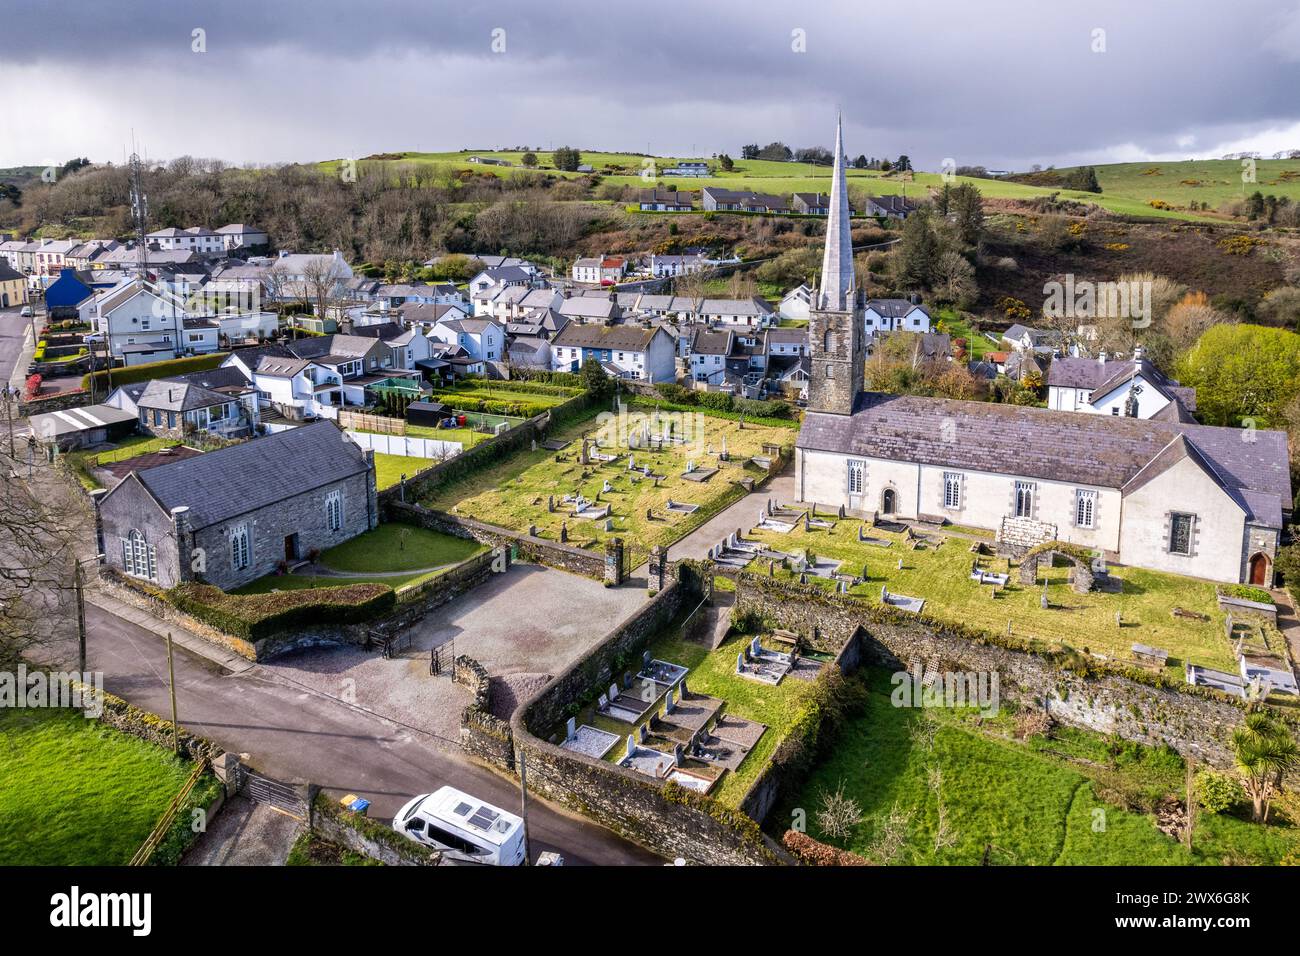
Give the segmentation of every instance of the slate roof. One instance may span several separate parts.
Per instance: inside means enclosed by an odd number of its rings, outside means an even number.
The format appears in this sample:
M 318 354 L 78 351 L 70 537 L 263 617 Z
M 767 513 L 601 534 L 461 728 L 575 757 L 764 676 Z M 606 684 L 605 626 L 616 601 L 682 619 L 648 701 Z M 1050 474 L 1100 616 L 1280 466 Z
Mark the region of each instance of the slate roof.
M 137 399 L 137 404 L 143 408 L 180 412 L 226 403 L 231 400 L 229 396 L 186 382 L 173 382 L 165 380 L 155 380 L 150 382 Z
M 198 530 L 368 471 L 365 455 L 332 421 L 319 421 L 189 458 L 134 472 L 136 478 L 165 510 L 188 505 L 190 527 Z
M 1007 405 L 865 392 L 860 394 L 852 416 L 807 411 L 797 443 L 799 448 L 924 464 L 1122 489 L 1181 435 L 1192 444 L 1224 487 L 1256 521 L 1279 528 L 1283 510 L 1290 510 L 1291 494 L 1286 435 L 1279 431 L 1255 430 L 1252 441 L 1243 441 L 1240 429 L 1076 413 Z
M 570 323 L 561 330 L 554 340 L 555 346 L 636 351 L 644 351 L 648 348 L 655 335 L 663 331 L 658 328 L 646 328 L 634 325 L 609 326 L 589 325 Z
M 928 311 L 922 305 L 916 304 L 905 298 L 874 298 L 866 301 L 865 307 L 873 310 L 882 317 L 895 318 L 904 317 L 914 310 L 920 309 L 928 315 Z
M 696 331 L 691 346 L 692 353 L 712 355 L 728 355 L 732 352 L 733 336 L 732 331 L 715 331 L 703 328 Z
M 25 279 L 24 275 L 11 267 L 6 260 L 0 260 L 0 281 L 11 281 Z

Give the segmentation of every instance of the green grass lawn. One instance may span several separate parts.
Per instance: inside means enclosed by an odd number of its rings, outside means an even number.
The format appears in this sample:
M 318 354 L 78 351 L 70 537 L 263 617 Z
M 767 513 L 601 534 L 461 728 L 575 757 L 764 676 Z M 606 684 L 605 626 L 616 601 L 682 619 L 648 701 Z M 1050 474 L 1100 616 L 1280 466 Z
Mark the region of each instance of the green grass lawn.
M 554 451 L 524 449 L 505 460 L 434 490 L 422 505 L 521 531 L 534 524 L 545 538 L 558 539 L 562 522 L 566 523 L 571 543 L 601 542 L 611 535 L 621 536 L 630 546 L 644 550 L 654 545 L 672 543 L 744 494 L 735 480 L 743 477 L 758 478 L 762 472 L 740 463 L 761 451 L 763 443 L 793 444 L 793 429 L 746 424 L 742 431 L 737 421 L 700 415 L 704 437 L 697 447 L 674 446 L 662 452 L 633 452 L 638 465 L 649 464 L 655 474 L 664 476 L 658 487 L 646 477 L 634 483 L 628 470 L 627 447 L 606 449 L 623 455 L 615 463 L 583 466 L 578 462 L 578 441 L 585 432 L 595 438 L 599 425 L 590 417 L 555 431 L 557 436 L 575 443 L 564 450 L 566 461 L 556 463 Z M 591 502 L 608 479 L 613 490 L 602 494 L 602 503 L 612 504 L 613 532 L 604 532 L 602 522 L 572 518 L 560 499 L 579 490 Z M 706 449 L 720 450 L 724 437 L 732 460 L 705 482 L 690 482 L 681 477 L 689 457 L 701 468 L 718 466 L 717 456 L 708 454 Z M 691 516 L 676 514 L 664 510 L 668 499 L 702 506 Z M 547 512 L 548 495 L 556 500 L 556 512 Z M 692 415 L 684 419 L 694 429 L 697 419 Z M 646 509 L 653 509 L 656 518 L 647 520 Z
M 409 525 L 388 522 L 324 552 L 319 562 L 330 569 L 349 573 L 348 577 L 308 574 L 268 575 L 238 589 L 233 593 L 258 594 L 278 590 L 300 590 L 357 583 L 381 583 L 398 589 L 430 578 L 482 551 L 485 547 L 476 542 Z
M 895 862 L 909 864 L 979 864 L 987 851 L 993 864 L 1050 865 L 1159 865 L 1233 862 L 1275 863 L 1300 845 L 1300 831 L 1281 814 L 1266 827 L 1235 816 L 1199 813 L 1191 852 L 1157 830 L 1148 809 L 1167 794 L 1183 799 L 1183 762 L 1174 751 L 1117 742 L 1090 732 L 1057 727 L 1051 738 L 1015 739 L 1012 715 L 982 720 L 972 712 L 940 708 L 924 711 L 891 705 L 889 674 L 876 670 L 865 675 L 871 689 L 865 711 L 846 725 L 831 752 L 815 767 L 801 789 L 774 811 L 767 826 L 780 831 L 803 809 L 812 836 L 870 856 L 887 818 L 896 806 L 906 817 L 904 847 Z M 863 819 L 844 840 L 823 833 L 817 818 L 825 795 L 841 788 L 858 803 Z M 936 771 L 951 845 L 936 847 L 940 803 L 934 784 Z M 1098 794 L 1110 794 L 1134 810 L 1103 800 Z M 929 717 L 933 722 L 933 737 L 921 731 Z
M 1192 201 L 1207 202 L 1213 210 L 1224 202 L 1245 197 L 1258 190 L 1262 193 L 1289 197 L 1293 202 L 1300 201 L 1300 160 L 1256 160 L 1255 165 L 1255 183 L 1243 183 L 1243 167 L 1240 160 L 1198 160 L 1178 162 L 1152 162 L 1111 164 L 1094 167 L 1105 198 L 1112 203 L 1134 203 L 1141 209 L 1150 199 L 1163 200 L 1173 205 L 1185 207 Z
M 439 459 L 409 456 L 402 456 L 376 452 L 374 456 L 375 462 L 377 488 L 381 491 L 398 484 L 403 474 L 409 479 L 419 472 L 437 463 Z
M 967 342 L 968 361 L 980 360 L 989 352 L 997 350 L 996 345 L 982 334 L 971 329 L 970 325 L 959 318 L 956 310 L 948 308 L 935 309 L 936 331 L 948 334 L 954 339 L 965 338 Z
M 109 449 L 93 451 L 79 450 L 66 453 L 66 459 L 78 481 L 89 490 L 94 490 L 104 487 L 91 475 L 91 469 L 97 465 L 117 462 L 182 444 L 176 439 L 154 437 L 146 435 L 134 435 L 123 438 Z
M 993 599 L 990 585 L 980 585 L 969 579 L 971 540 L 943 536 L 942 543 L 908 551 L 903 537 L 872 528 L 870 535 L 893 542 L 887 549 L 857 542 L 858 521 L 843 520 L 830 530 L 796 530 L 786 534 L 756 530 L 752 536 L 786 553 L 811 551 L 819 557 L 845 561 L 844 572 L 859 574 L 865 564 L 869 578 L 849 592 L 863 600 L 878 601 L 882 584 L 892 592 L 926 599 L 925 614 L 1005 635 L 1009 620 L 1016 636 L 1037 638 L 1053 646 L 1064 645 L 1104 653 L 1122 662 L 1132 662 L 1131 645 L 1137 642 L 1170 650 L 1169 674 L 1181 676 L 1184 660 L 1229 671 L 1236 670 L 1231 648 L 1224 636 L 1224 615 L 1219 611 L 1213 582 L 1127 567 L 1111 567 L 1112 574 L 1123 582 L 1122 593 L 1075 593 L 1067 582 L 1067 567 L 1040 570 L 1039 587 L 1020 586 L 1015 569 L 1003 558 L 982 558 L 983 569 L 1012 573 L 1007 586 Z M 1170 612 L 1177 606 L 1209 616 L 1206 622 L 1174 618 Z M 1048 579 L 1049 609 L 1040 608 L 1041 580 Z M 777 577 L 792 578 L 791 572 L 778 569 Z M 1115 613 L 1122 613 L 1123 627 L 1116 627 Z
M 0 865 L 51 865 L 118 866 L 126 864 L 142 843 L 193 768 L 164 749 L 119 732 L 70 710 L 0 710 Z

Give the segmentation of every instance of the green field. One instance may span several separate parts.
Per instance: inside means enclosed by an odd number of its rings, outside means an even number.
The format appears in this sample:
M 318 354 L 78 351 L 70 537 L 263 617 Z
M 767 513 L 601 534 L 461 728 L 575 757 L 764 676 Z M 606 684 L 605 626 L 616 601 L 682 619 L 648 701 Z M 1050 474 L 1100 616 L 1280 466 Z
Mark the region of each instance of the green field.
M 238 589 L 233 593 L 258 594 L 278 590 L 295 590 L 365 583 L 387 584 L 396 590 L 419 582 L 435 575 L 483 550 L 483 546 L 473 541 L 403 524 L 387 523 L 326 551 L 320 556 L 319 563 L 341 575 L 270 574 Z
M 614 535 L 623 537 L 628 546 L 644 551 L 654 545 L 671 543 L 744 494 L 736 479 L 761 477 L 762 472 L 744 461 L 760 452 L 765 441 L 790 446 L 795 436 L 793 429 L 747 424 L 741 429 L 738 422 L 702 415 L 684 415 L 684 427 L 704 430 L 700 441 L 658 452 L 632 451 L 638 465 L 650 465 L 653 474 L 664 476 L 659 485 L 628 470 L 628 447 L 612 436 L 606 452 L 620 455 L 614 463 L 582 465 L 578 462 L 582 434 L 594 438 L 603 433 L 598 422 L 590 417 L 556 430 L 554 436 L 571 443 L 562 452 L 564 460 L 557 463 L 555 451 L 525 449 L 500 462 L 436 489 L 421 504 L 523 532 L 535 524 L 540 535 L 556 541 L 565 522 L 571 544 L 594 544 Z M 605 533 L 602 522 L 571 517 L 562 497 L 579 492 L 592 503 L 600 492 L 602 504 L 612 505 L 613 530 Z M 682 477 L 688 459 L 696 460 L 698 468 L 719 467 L 719 471 L 705 482 L 690 482 Z M 694 514 L 686 515 L 665 511 L 667 500 L 701 505 Z M 731 462 L 720 463 L 717 456 L 725 439 Z M 548 513 L 548 497 L 554 497 L 557 510 Z M 609 480 L 613 490 L 602 494 L 605 480 Z M 653 509 L 654 518 L 647 518 L 647 509 Z
M 924 614 L 1005 635 L 1010 621 L 1015 636 L 1038 639 L 1053 647 L 1067 646 L 1103 653 L 1120 662 L 1132 662 L 1130 647 L 1135 641 L 1171 651 L 1167 674 L 1180 679 L 1185 660 L 1232 672 L 1236 667 L 1231 648 L 1224 636 L 1224 616 L 1217 606 L 1215 585 L 1208 581 L 1128 567 L 1111 567 L 1111 574 L 1124 583 L 1122 593 L 1075 593 L 1066 580 L 1069 568 L 1039 569 L 1039 587 L 1022 586 L 1005 558 L 981 558 L 983 570 L 1011 573 L 1008 583 L 993 599 L 990 585 L 981 585 L 970 579 L 972 541 L 961 537 L 938 536 L 942 542 L 910 550 L 904 536 L 868 528 L 872 537 L 893 542 L 887 548 L 857 542 L 858 521 L 842 520 L 829 530 L 753 531 L 752 537 L 785 553 L 812 553 L 821 558 L 844 561 L 844 573 L 860 574 L 865 566 L 870 577 L 850 590 L 851 595 L 878 603 L 882 584 L 892 592 L 926 599 Z M 1207 616 L 1207 621 L 1174 618 L 1171 612 L 1175 606 Z M 1039 606 L 1044 576 L 1048 582 L 1049 609 Z M 792 572 L 778 569 L 777 578 L 792 579 Z M 810 576 L 809 581 L 831 588 L 830 582 Z M 1123 627 L 1116 627 L 1116 612 L 1122 614 Z
M 192 766 L 173 757 L 169 751 L 107 727 L 76 712 L 52 709 L 32 710 L 0 709 L 0 865 L 120 866 L 128 863 L 190 774 Z
M 88 490 L 95 490 L 103 487 L 89 472 L 100 464 L 114 463 L 182 444 L 177 439 L 159 438 L 146 435 L 133 435 L 123 438 L 110 449 L 93 451 L 79 450 L 66 453 L 65 459 L 80 484 Z
M 402 456 L 376 452 L 374 456 L 377 488 L 381 491 L 398 484 L 403 474 L 409 479 L 419 472 L 438 463 L 438 459 L 409 456 Z
M 979 178 L 951 177 L 950 184 L 972 183 L 987 198 L 1028 199 L 1057 193 L 1061 198 L 1093 203 L 1117 213 L 1161 218 L 1211 220 L 1217 217 L 1184 209 L 1155 209 L 1147 201 L 1161 198 L 1176 206 L 1184 206 L 1192 199 L 1209 201 L 1212 208 L 1225 198 L 1241 195 L 1240 164 L 1227 161 L 1162 164 L 1122 164 L 1095 167 L 1103 192 L 1099 194 Z M 731 172 L 714 169 L 714 176 L 696 178 L 660 176 L 654 183 L 640 178 L 643 157 L 624 153 L 582 152 L 582 161 L 591 164 L 604 183 L 645 188 L 651 186 L 697 191 L 707 185 L 780 194 L 829 191 L 831 168 L 809 164 L 737 159 Z M 387 165 L 395 172 L 401 164 L 430 164 L 452 170 L 470 170 L 504 177 L 529 172 L 519 164 L 522 152 L 468 151 L 456 152 L 405 152 L 396 160 L 361 161 L 360 166 Z M 848 185 L 874 195 L 907 194 L 922 197 L 945 182 L 939 173 L 916 172 L 906 181 L 881 171 L 848 169 Z M 1300 172 L 1300 160 L 1258 161 L 1255 188 L 1300 200 L 1300 180 L 1283 178 L 1288 169 Z M 550 153 L 540 152 L 538 172 L 574 179 L 586 174 L 557 171 L 550 166 Z M 504 159 L 516 164 L 508 168 L 468 163 L 470 155 Z M 658 170 L 687 158 L 655 157 Z M 338 159 L 318 164 L 323 170 L 337 171 Z M 1144 169 L 1161 168 L 1162 176 L 1141 176 Z M 1205 181 L 1205 186 L 1182 186 L 1182 179 Z M 611 167 L 623 167 L 623 171 L 606 171 Z
M 1194 161 L 1113 164 L 1094 167 L 1105 198 L 1108 202 L 1136 204 L 1140 209 L 1151 200 L 1163 200 L 1175 206 L 1186 207 L 1190 202 L 1207 203 L 1215 210 L 1221 203 L 1245 197 L 1256 191 L 1288 197 L 1294 202 L 1300 201 L 1300 160 L 1260 160 L 1255 162 L 1255 182 L 1242 182 L 1243 167 L 1240 160 L 1198 160 Z
M 768 826 L 780 832 L 803 810 L 810 835 L 887 863 L 976 865 L 985 860 L 996 865 L 1162 865 L 1240 862 L 1274 864 L 1300 847 L 1300 830 L 1281 812 L 1265 827 L 1233 815 L 1198 814 L 1191 853 L 1156 828 L 1151 809 L 1165 797 L 1183 798 L 1184 765 L 1173 750 L 1147 748 L 1083 731 L 1057 727 L 1049 737 L 1016 738 L 1014 717 L 1005 707 L 997 718 L 981 718 L 972 711 L 938 708 L 922 710 L 892 706 L 890 674 L 873 670 L 865 675 L 871 689 L 865 712 L 847 723 L 830 753 L 768 819 Z M 845 839 L 823 833 L 817 817 L 826 794 L 841 789 L 857 803 L 863 817 Z M 891 860 L 879 858 L 884 822 L 895 809 L 904 822 L 901 852 Z M 939 840 L 939 800 L 943 802 L 947 838 Z

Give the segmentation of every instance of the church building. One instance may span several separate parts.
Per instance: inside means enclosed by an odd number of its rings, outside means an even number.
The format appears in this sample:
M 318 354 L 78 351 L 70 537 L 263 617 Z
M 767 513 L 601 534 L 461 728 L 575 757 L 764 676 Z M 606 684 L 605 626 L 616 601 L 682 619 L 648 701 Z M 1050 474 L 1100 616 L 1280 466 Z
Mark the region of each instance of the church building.
M 1274 560 L 1292 500 L 1285 432 L 1204 426 L 1175 419 L 1163 421 L 865 391 L 864 299 L 854 277 L 842 128 L 838 132 L 821 281 L 810 308 L 808 406 L 796 446 L 797 497 L 803 502 L 838 508 L 860 516 L 954 524 L 993 531 L 1001 547 L 1016 553 L 1047 540 L 1064 540 L 1099 552 L 1111 562 L 1220 581 L 1272 585 Z

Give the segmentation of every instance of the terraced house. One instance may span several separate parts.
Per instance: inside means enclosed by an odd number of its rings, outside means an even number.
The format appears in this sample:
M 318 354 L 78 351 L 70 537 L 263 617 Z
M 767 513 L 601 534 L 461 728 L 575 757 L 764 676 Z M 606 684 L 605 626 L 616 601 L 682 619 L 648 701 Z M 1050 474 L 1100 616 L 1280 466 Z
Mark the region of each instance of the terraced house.
M 863 298 L 853 272 L 839 139 L 821 283 L 811 315 L 809 405 L 796 445 L 797 497 L 864 515 L 949 523 L 994 531 L 1000 545 L 1013 553 L 1047 540 L 1063 540 L 1096 551 L 1119 563 L 1220 581 L 1272 584 L 1274 559 L 1292 504 L 1286 436 L 1283 432 L 1208 427 L 1177 419 L 1161 420 L 863 392 Z

